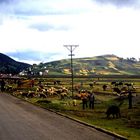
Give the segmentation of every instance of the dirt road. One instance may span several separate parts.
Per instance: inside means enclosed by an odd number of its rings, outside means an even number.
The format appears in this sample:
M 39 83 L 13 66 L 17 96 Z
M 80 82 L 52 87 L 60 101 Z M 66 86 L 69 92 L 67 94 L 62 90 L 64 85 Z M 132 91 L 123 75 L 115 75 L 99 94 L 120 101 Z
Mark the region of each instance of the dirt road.
M 104 133 L 100 132 L 93 128 L 84 125 L 64 117 L 57 114 L 38 107 L 31 104 L 27 102 L 23 101 L 5 93 L 0 93 L 0 140 L 118 140 Z

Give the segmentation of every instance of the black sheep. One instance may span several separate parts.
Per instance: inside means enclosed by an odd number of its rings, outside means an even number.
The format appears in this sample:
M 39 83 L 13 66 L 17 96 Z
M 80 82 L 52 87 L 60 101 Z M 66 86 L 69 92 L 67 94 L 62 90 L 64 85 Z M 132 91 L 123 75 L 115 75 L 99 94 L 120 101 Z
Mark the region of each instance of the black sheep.
M 115 105 L 111 105 L 107 110 L 106 112 L 107 116 L 107 118 L 109 118 L 111 114 L 113 117 L 114 119 L 116 115 L 116 119 L 117 118 L 121 116 L 120 114 L 120 110 L 119 106 Z

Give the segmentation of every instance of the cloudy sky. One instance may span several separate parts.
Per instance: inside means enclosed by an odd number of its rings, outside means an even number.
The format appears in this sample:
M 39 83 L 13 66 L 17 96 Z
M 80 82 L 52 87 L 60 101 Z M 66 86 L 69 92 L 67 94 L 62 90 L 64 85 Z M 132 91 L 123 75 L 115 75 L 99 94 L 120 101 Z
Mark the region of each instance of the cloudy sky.
M 69 58 L 68 54 L 71 53 L 63 45 L 80 45 L 74 51 L 75 57 L 89 57 L 107 54 L 113 54 L 123 58 L 131 57 L 140 58 L 139 52 L 140 44 L 140 0 L 0 0 L 0 52 L 6 54 L 19 61 L 26 62 L 33 64 L 33 63 L 48 62 L 62 59 Z

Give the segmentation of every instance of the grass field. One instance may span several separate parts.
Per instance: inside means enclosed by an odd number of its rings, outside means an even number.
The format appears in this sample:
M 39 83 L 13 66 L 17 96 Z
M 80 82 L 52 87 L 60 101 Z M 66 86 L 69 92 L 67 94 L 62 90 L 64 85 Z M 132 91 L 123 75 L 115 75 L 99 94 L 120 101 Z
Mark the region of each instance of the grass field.
M 112 100 L 110 96 L 108 101 L 108 99 L 104 99 L 107 97 L 102 97 L 100 96 L 99 98 L 104 100 L 98 100 L 98 96 L 97 94 L 97 99 L 95 103 L 95 109 L 93 110 L 86 108 L 88 109 L 83 110 L 82 107 L 82 103 L 80 100 L 77 102 L 77 106 L 73 106 L 72 104 L 72 100 L 70 99 L 61 100 L 59 99 L 55 99 L 48 98 L 47 101 L 51 101 L 46 103 L 46 99 L 40 100 L 44 102 L 39 102 L 39 105 L 46 108 L 55 110 L 55 111 L 63 113 L 88 123 L 108 130 L 119 134 L 126 137 L 131 140 L 139 140 L 140 138 L 140 107 L 135 107 L 131 109 L 128 109 L 128 104 L 126 100 L 123 106 L 122 104 L 121 111 L 121 118 L 113 119 L 114 118 L 107 119 L 105 114 L 107 106 L 112 102 L 115 100 L 113 98 Z M 30 101 L 36 104 L 38 100 L 39 99 L 30 99 Z M 116 104 L 119 102 L 115 102 Z
M 121 97 L 117 95 L 117 93 L 112 90 L 113 86 L 111 83 L 112 79 L 99 79 L 85 78 L 81 79 L 81 78 L 74 79 L 74 89 L 73 94 L 72 96 L 71 89 L 71 79 L 69 78 L 52 78 L 44 79 L 46 78 L 42 78 L 40 79 L 36 79 L 35 86 L 31 88 L 32 87 L 22 88 L 21 92 L 22 91 L 35 91 L 38 82 L 37 81 L 41 80 L 44 87 L 47 83 L 47 88 L 53 87 L 57 89 L 63 86 L 69 89 L 68 96 L 67 96 L 62 99 L 61 96 L 51 95 L 53 96 L 47 96 L 47 98 L 42 98 L 36 97 L 30 98 L 22 96 L 18 94 L 14 94 L 15 90 L 13 93 L 14 95 L 29 101 L 33 103 L 48 109 L 51 109 L 55 111 L 60 112 L 88 123 L 105 129 L 116 133 L 126 137 L 130 140 L 139 140 L 140 138 L 140 82 L 136 79 L 120 79 L 125 83 L 133 83 L 135 89 L 135 93 L 133 98 L 132 99 L 133 103 L 132 104 L 132 109 L 128 109 L 129 104 L 128 103 L 128 96 L 125 96 Z M 88 108 L 87 107 L 84 111 L 82 108 L 82 100 L 78 99 L 76 99 L 76 106 L 73 106 L 73 96 L 74 96 L 78 93 L 77 88 L 77 86 L 79 90 L 83 90 L 94 91 L 95 93 L 95 107 L 93 110 Z M 118 104 L 123 101 L 123 103 L 120 107 L 121 113 L 121 118 L 114 118 L 110 117 L 109 119 L 107 118 L 105 113 L 109 105 L 114 104 L 118 105 Z M 59 80 L 61 81 L 60 85 L 55 85 L 53 84 L 55 80 Z M 104 83 L 108 85 L 106 90 L 104 91 L 102 87 L 103 87 Z M 94 83 L 92 86 L 89 84 Z M 117 81 L 116 77 L 114 80 Z M 96 83 L 93 82 L 96 80 Z

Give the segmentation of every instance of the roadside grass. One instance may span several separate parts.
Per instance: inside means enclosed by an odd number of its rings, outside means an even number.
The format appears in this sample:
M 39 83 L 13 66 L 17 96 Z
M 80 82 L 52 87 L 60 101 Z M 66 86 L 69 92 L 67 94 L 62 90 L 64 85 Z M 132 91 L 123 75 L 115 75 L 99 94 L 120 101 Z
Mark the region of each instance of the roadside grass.
M 35 98 L 28 99 L 28 101 L 29 101 L 40 106 L 44 108 L 49 109 L 65 114 L 69 116 L 85 122 L 105 129 L 110 131 L 121 135 L 126 137 L 130 140 L 139 140 L 140 138 L 140 128 L 139 124 L 140 116 L 139 117 L 140 111 L 140 107 L 137 107 L 130 110 L 129 108 L 128 110 L 128 105 L 127 100 L 124 100 L 124 102 L 122 106 L 121 107 L 121 118 L 117 118 L 113 119 L 111 116 L 108 120 L 105 113 L 107 108 L 110 104 L 119 104 L 118 100 L 115 100 L 114 96 L 108 98 L 108 97 L 101 95 L 100 96 L 96 96 L 95 107 L 96 108 L 92 110 L 88 108 L 84 110 L 82 108 L 82 104 L 81 100 L 77 100 L 77 106 L 73 106 L 72 101 L 74 100 L 70 99 L 63 99 L 63 100 L 56 98 L 39 99 Z

